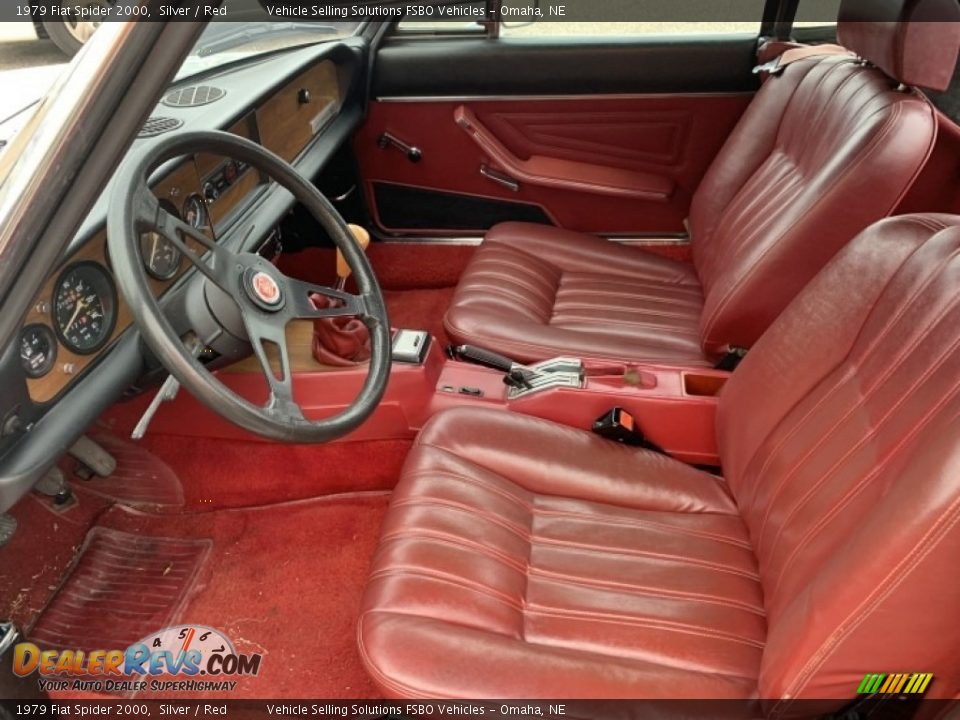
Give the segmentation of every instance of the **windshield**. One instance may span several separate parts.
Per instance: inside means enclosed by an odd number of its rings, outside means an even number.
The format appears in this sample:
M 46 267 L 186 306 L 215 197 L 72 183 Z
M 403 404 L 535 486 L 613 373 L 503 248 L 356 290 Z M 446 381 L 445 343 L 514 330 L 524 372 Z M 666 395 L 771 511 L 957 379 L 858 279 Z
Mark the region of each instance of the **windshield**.
M 275 21 L 241 22 L 214 21 L 209 23 L 175 78 L 176 81 L 234 62 L 246 60 L 259 55 L 274 53 L 281 50 L 324 42 L 353 35 L 362 23 L 355 21 L 313 22 L 279 22 Z

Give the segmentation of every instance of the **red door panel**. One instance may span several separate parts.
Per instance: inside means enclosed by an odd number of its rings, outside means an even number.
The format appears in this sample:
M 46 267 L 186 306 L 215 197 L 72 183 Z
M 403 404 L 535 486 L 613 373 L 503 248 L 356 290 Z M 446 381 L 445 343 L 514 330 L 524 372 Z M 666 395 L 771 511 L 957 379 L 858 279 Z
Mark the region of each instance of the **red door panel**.
M 385 183 L 539 206 L 554 224 L 574 230 L 614 235 L 674 235 L 682 232 L 691 197 L 704 173 L 752 97 L 750 93 L 618 96 L 466 101 L 372 101 L 367 120 L 355 138 L 355 150 L 374 222 L 385 232 L 400 232 L 381 222 L 373 190 L 375 183 Z M 455 112 L 462 106 L 517 160 L 538 167 L 561 168 L 560 175 L 574 168 L 574 178 L 615 177 L 665 179 L 670 190 L 665 197 L 641 198 L 613 194 L 589 188 L 589 182 L 541 185 L 521 180 L 516 192 L 480 174 L 482 164 L 500 173 L 508 168 L 493 160 L 455 120 Z M 378 140 L 385 131 L 422 150 L 422 159 L 415 164 L 394 147 L 379 148 Z M 449 234 L 452 229 L 418 228 L 419 234 Z

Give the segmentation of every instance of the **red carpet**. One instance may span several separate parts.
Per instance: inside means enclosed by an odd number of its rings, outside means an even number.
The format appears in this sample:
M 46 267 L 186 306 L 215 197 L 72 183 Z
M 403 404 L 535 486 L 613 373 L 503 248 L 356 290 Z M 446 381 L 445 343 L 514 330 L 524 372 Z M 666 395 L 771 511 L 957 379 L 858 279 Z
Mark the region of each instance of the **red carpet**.
M 408 440 L 393 440 L 346 442 L 311 445 L 290 445 L 153 434 L 148 434 L 141 442 L 149 451 L 163 459 L 178 474 L 184 489 L 186 507 L 212 509 L 257 506 L 353 491 L 388 490 L 394 487 L 412 443 Z
M 260 508 L 177 515 L 153 515 L 117 507 L 104 514 L 99 525 L 138 535 L 165 535 L 187 541 L 212 538 L 211 552 L 196 581 L 195 591 L 175 623 L 205 625 L 219 629 L 232 639 L 238 652 L 263 654 L 260 675 L 239 680 L 236 690 L 221 697 L 246 698 L 353 698 L 376 697 L 376 690 L 364 670 L 356 648 L 356 625 L 360 599 L 388 500 L 387 493 L 357 493 Z M 149 691 L 137 697 L 150 698 Z
M 96 519 L 109 505 L 109 501 L 81 492 L 77 492 L 77 502 L 64 512 L 52 511 L 49 499 L 27 495 L 9 511 L 17 519 L 19 526 L 11 541 L 0 549 L 0 617 L 12 619 L 19 627 L 30 628 L 38 615 L 54 594 L 65 572 L 75 557 L 89 529 Z

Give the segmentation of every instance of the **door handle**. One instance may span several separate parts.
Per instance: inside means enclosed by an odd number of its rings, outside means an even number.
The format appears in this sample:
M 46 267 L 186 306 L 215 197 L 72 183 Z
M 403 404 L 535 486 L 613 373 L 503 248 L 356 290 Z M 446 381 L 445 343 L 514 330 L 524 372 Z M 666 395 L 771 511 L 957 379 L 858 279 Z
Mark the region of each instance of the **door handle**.
M 379 137 L 377 143 L 379 148 L 386 149 L 390 147 L 394 147 L 404 153 L 410 162 L 417 163 L 421 161 L 422 157 L 422 151 L 417 147 L 407 143 L 388 132 L 384 132 Z
M 514 192 L 518 192 L 521 188 L 518 182 L 504 173 L 493 169 L 485 164 L 480 164 L 480 174 L 494 182 Z

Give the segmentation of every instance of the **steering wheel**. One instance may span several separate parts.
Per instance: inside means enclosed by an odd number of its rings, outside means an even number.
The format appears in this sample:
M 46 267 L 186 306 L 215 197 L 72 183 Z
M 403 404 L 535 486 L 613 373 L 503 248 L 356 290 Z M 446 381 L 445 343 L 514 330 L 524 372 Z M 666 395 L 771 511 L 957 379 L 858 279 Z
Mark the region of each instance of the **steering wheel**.
M 289 164 L 257 143 L 225 132 L 195 131 L 171 136 L 121 168 L 110 201 L 107 224 L 109 250 L 118 283 L 145 342 L 172 375 L 208 408 L 244 429 L 273 440 L 310 443 L 328 441 L 355 429 L 373 412 L 382 397 L 389 378 L 391 363 L 389 324 L 383 296 L 370 265 L 343 220 L 327 199 Z M 313 215 L 344 255 L 360 291 L 356 295 L 284 276 L 274 265 L 256 253 L 233 251 L 165 209 L 149 188 L 148 179 L 153 170 L 170 159 L 202 152 L 217 154 L 247 163 L 282 185 Z M 196 302 L 214 323 L 197 334 L 202 345 L 223 333 L 250 342 L 269 386 L 269 399 L 263 407 L 251 402 L 227 387 L 197 359 L 166 318 L 152 292 L 140 253 L 140 235 L 154 231 L 180 251 L 203 276 L 203 302 Z M 285 331 L 290 320 L 355 315 L 369 328 L 372 353 L 367 376 L 360 392 L 349 407 L 331 418 L 309 421 L 293 397 L 292 375 Z M 263 344 L 270 343 L 279 348 L 281 376 L 276 375 Z M 334 306 L 317 309 L 309 298 L 315 293 L 335 299 Z

